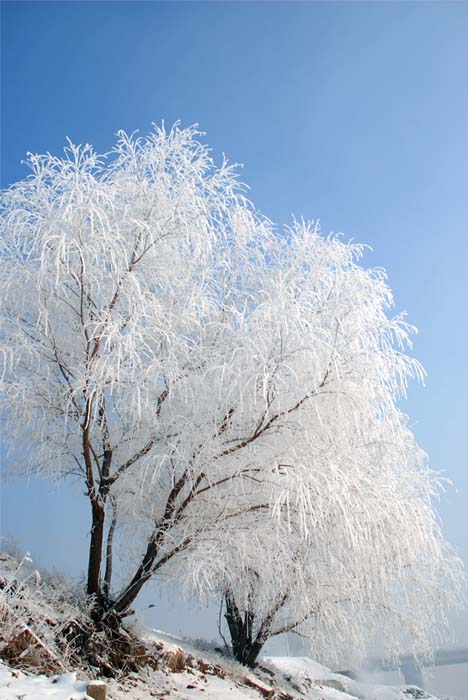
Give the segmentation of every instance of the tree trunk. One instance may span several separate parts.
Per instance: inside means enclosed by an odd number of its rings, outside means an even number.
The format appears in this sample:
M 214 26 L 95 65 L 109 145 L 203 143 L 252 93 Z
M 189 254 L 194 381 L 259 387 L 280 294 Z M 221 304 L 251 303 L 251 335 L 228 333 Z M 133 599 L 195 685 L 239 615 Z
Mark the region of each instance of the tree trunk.
M 153 565 L 157 555 L 159 542 L 152 538 L 148 543 L 146 552 L 140 565 L 135 575 L 123 592 L 115 602 L 112 607 L 112 611 L 118 614 L 125 612 L 137 596 L 146 581 L 151 577 Z M 159 540 L 161 537 L 161 533 L 157 533 L 160 535 Z
M 114 535 L 117 524 L 117 507 L 115 499 L 111 497 L 112 509 L 112 519 L 107 538 L 106 553 L 106 563 L 103 590 L 104 595 L 107 600 L 109 599 L 112 578 L 113 566 L 113 553 Z
M 186 483 L 187 477 L 186 472 L 183 474 L 173 487 L 168 497 L 164 514 L 160 522 L 156 526 L 154 531 L 148 542 L 146 551 L 135 575 L 118 598 L 113 604 L 111 608 L 112 612 L 119 614 L 125 613 L 125 612 L 135 599 L 146 581 L 149 579 L 154 571 L 154 566 L 160 547 L 164 540 L 165 534 L 174 522 L 173 517 L 177 498 Z M 181 545 L 175 548 L 170 556 L 173 556 L 185 544 L 185 540 Z M 190 496 L 183 502 L 188 504 Z M 164 558 L 159 562 L 159 566 L 164 562 Z M 166 561 L 170 557 L 166 556 Z M 180 510 L 184 507 L 183 503 Z M 186 542 L 190 541 L 189 537 Z
M 87 594 L 95 596 L 99 606 L 102 602 L 101 579 L 101 569 L 103 549 L 105 512 L 103 507 L 96 499 L 91 499 L 92 518 L 92 522 L 90 544 L 88 569 L 87 590 Z
M 234 597 L 231 591 L 227 590 L 225 594 L 226 610 L 225 616 L 231 636 L 232 648 L 233 654 L 236 660 L 243 665 L 254 668 L 260 652 L 265 644 L 257 637 L 253 640 L 253 626 L 255 618 L 254 614 L 252 610 L 248 610 L 242 615 L 235 602 Z
M 246 656 L 245 665 L 253 669 L 257 664 L 257 660 L 260 653 L 263 647 L 265 642 L 256 639 L 250 646 L 247 652 Z

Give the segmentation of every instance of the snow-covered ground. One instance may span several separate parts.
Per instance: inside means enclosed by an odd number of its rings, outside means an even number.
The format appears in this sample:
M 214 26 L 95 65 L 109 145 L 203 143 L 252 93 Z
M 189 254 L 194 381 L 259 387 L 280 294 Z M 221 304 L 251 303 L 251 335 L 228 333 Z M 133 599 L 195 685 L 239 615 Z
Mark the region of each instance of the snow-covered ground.
M 133 622 L 131 632 L 146 644 L 156 662 L 156 668 L 129 674 L 119 679 L 107 680 L 107 700 L 147 700 L 154 698 L 169 700 L 297 700 L 440 700 L 414 687 L 393 687 L 359 682 L 332 671 L 307 657 L 265 657 L 254 672 L 196 642 L 191 643 L 158 630 L 152 630 Z M 4 614 L 0 631 L 0 700 L 89 700 L 87 676 L 85 670 L 75 669 L 70 660 L 59 657 L 60 648 L 53 639 L 70 615 L 76 616 L 79 610 L 72 607 L 73 598 L 61 595 L 58 581 L 46 581 L 34 570 L 28 557 L 18 558 L 4 554 L 0 556 L 0 604 L 3 596 Z M 53 664 L 56 675 L 38 675 L 14 668 L 2 662 L 2 651 L 23 634 L 36 655 L 25 656 L 28 647 L 18 649 L 17 666 L 35 669 L 35 660 L 44 665 Z M 65 672 L 74 668 L 75 673 Z
M 202 652 L 195 647 L 181 644 L 170 635 L 148 630 L 145 636 L 147 640 L 157 644 L 161 655 L 161 662 L 158 669 L 129 675 L 125 678 L 107 681 L 107 700 L 148 700 L 153 697 L 168 700 L 260 700 L 265 697 L 274 700 L 439 700 L 415 687 L 394 687 L 361 683 L 334 672 L 306 657 L 270 657 L 263 660 L 260 668 L 254 673 L 213 653 Z M 68 673 L 58 676 L 30 675 L 0 664 L 0 700 L 90 700 L 87 691 L 88 682 L 81 673 Z

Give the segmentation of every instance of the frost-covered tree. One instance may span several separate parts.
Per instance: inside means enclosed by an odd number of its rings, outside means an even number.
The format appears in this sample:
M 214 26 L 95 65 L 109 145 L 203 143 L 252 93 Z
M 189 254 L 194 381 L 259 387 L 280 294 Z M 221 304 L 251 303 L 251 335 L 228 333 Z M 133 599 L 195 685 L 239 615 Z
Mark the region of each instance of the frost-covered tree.
M 422 374 L 418 363 L 404 354 L 411 330 L 400 317 L 389 316 L 392 299 L 382 271 L 365 269 L 357 263 L 363 249 L 334 237 L 322 239 L 316 227 L 298 223 L 281 235 L 246 201 L 233 169 L 225 162 L 216 168 L 194 129 L 157 129 L 144 139 L 121 135 L 111 154 L 98 157 L 90 147 L 69 146 L 63 157 L 30 155 L 31 176 L 3 192 L 1 216 L 3 239 L 0 258 L 2 382 L 2 410 L 10 447 L 20 446 L 18 459 L 29 458 L 29 468 L 58 477 L 74 475 L 83 480 L 92 513 L 86 592 L 95 598 L 95 619 L 119 622 L 147 580 L 175 561 L 188 562 L 183 573 L 187 580 L 198 576 L 202 588 L 212 581 L 210 549 L 201 546 L 215 530 L 227 543 L 219 554 L 227 563 L 238 534 L 249 524 L 264 532 L 271 526 L 280 540 L 285 527 L 293 524 L 300 542 L 316 536 L 323 550 L 322 532 L 357 547 L 373 545 L 368 522 L 387 513 L 388 490 L 400 480 L 408 481 L 408 489 L 420 487 L 413 446 L 395 403 L 411 378 Z M 128 537 L 143 536 L 130 577 L 117 590 L 111 579 L 116 519 Z M 398 518 L 394 532 L 403 541 L 408 540 L 416 519 Z M 352 505 L 370 515 L 360 530 Z M 376 498 L 367 501 L 363 483 L 376 490 Z M 195 566 L 191 552 L 207 553 Z
M 248 468 L 236 456 L 259 436 L 233 439 L 232 417 L 249 432 L 255 431 L 262 411 L 252 392 L 259 361 L 247 360 L 253 349 L 248 327 L 256 273 L 265 254 L 261 247 L 271 235 L 268 225 L 257 216 L 243 196 L 232 169 L 225 163 L 215 169 L 206 147 L 197 142 L 195 129 L 156 130 L 147 139 L 131 138 L 122 133 L 113 152 L 105 158 L 95 154 L 91 148 L 69 145 L 63 158 L 30 155 L 31 176 L 3 193 L 1 272 L 2 303 L 3 409 L 10 446 L 21 445 L 21 458 L 28 454 L 31 468 L 58 476 L 77 475 L 84 480 L 92 512 L 87 592 L 96 597 L 98 610 L 124 613 L 146 580 L 188 543 L 203 524 L 196 518 L 185 524 L 195 499 L 203 506 L 213 485 L 243 477 Z M 114 513 L 131 513 L 138 499 L 144 503 L 148 523 L 147 544 L 132 579 L 110 599 Z M 209 520 L 229 517 L 214 506 Z M 245 393 L 249 393 L 248 405 L 242 404 Z
M 375 456 L 380 452 L 373 470 L 353 471 L 352 462 L 347 469 L 330 450 L 327 464 L 310 464 L 315 473 L 316 489 L 312 490 L 308 516 L 310 528 L 305 536 L 293 512 L 288 509 L 272 523 L 251 514 L 231 534 L 225 530 L 205 532 L 195 548 L 187 550 L 178 565 L 183 567 L 187 586 L 203 597 L 213 591 L 221 596 L 233 655 L 240 663 L 253 667 L 266 642 L 277 634 L 294 633 L 306 639 L 314 658 L 328 664 L 357 663 L 367 655 L 371 639 L 383 636 L 385 656 L 393 658 L 410 651 L 420 657 L 430 657 L 432 650 L 447 639 L 446 613 L 450 607 L 457 608 L 464 602 L 464 576 L 462 566 L 442 537 L 431 502 L 440 484 L 422 464 L 423 456 L 418 450 L 410 433 L 403 429 L 391 445 L 380 445 L 380 436 L 374 435 Z M 391 459 L 401 460 L 399 469 L 391 468 Z M 363 456 L 363 446 L 359 446 L 356 457 Z M 198 570 L 203 561 L 203 574 Z
M 333 662 L 351 648 L 356 659 L 366 652 L 366 641 L 376 630 L 383 630 L 388 655 L 411 647 L 416 654 L 429 654 L 437 639 L 448 607 L 463 604 L 464 575 L 461 564 L 442 537 L 433 503 L 443 483 L 430 471 L 398 405 L 410 377 L 422 377 L 420 365 L 404 354 L 412 328 L 404 324 L 401 317 L 391 317 L 392 296 L 382 271 L 366 270 L 357 264 L 363 249 L 334 237 L 326 239 L 302 223 L 269 246 L 279 252 L 271 256 L 268 272 L 270 298 L 282 328 L 267 330 L 269 339 L 276 337 L 286 364 L 267 378 L 266 403 L 269 411 L 279 401 L 291 406 L 288 389 L 309 384 L 305 399 L 282 427 L 274 453 L 264 452 L 270 464 L 271 479 L 255 481 L 256 498 L 266 488 L 265 500 L 273 504 L 273 521 L 254 511 L 222 529 L 205 531 L 177 563 L 189 589 L 203 596 L 214 591 L 224 596 L 227 622 L 235 657 L 252 666 L 269 637 L 293 631 L 311 640 L 315 656 Z

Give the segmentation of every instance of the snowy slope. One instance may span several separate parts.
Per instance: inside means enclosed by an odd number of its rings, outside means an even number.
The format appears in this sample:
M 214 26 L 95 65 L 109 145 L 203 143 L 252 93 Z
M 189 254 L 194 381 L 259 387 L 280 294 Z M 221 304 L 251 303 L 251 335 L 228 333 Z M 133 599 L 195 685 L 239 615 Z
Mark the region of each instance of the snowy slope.
M 404 686 L 400 687 L 362 683 L 351 679 L 343 675 L 334 673 L 324 666 L 306 657 L 271 657 L 265 660 L 268 666 L 279 671 L 282 675 L 294 688 L 303 693 L 305 698 L 309 698 L 310 689 L 320 688 L 323 698 L 327 700 L 347 700 L 351 698 L 361 700 L 407 700 L 414 698 L 438 700 L 435 697 L 413 686 Z M 311 698 L 316 698 L 312 693 Z M 331 690 L 335 689 L 335 695 Z
M 274 700 L 439 700 L 413 687 L 395 687 L 371 685 L 357 682 L 334 672 L 306 657 L 271 657 L 263 660 L 261 667 L 254 673 L 215 654 L 207 654 L 187 645 L 181 646 L 175 638 L 155 631 L 146 631 L 147 640 L 158 645 L 161 660 L 158 669 L 129 675 L 125 678 L 107 681 L 107 700 L 148 700 L 153 697 L 168 700 L 260 700 L 265 697 Z M 31 675 L 0 665 L 0 700 L 88 700 L 86 680 L 77 678 L 79 674 L 71 673 L 51 677 Z
M 150 630 L 134 623 L 130 625 L 133 635 L 146 643 L 156 668 L 129 674 L 119 679 L 107 680 L 107 700 L 148 700 L 155 697 L 164 700 L 279 700 L 429 700 L 434 697 L 412 687 L 401 688 L 363 684 L 336 673 L 306 657 L 266 657 L 254 672 L 221 655 L 157 630 Z M 13 556 L 0 554 L 0 601 L 3 605 L 2 626 L 0 630 L 0 652 L 7 650 L 19 636 L 26 635 L 29 645 L 23 652 L 19 646 L 17 657 L 7 657 L 23 669 L 51 668 L 60 675 L 42 675 L 25 672 L 0 663 L 0 700 L 88 700 L 86 671 L 74 668 L 70 658 L 57 657 L 60 651 L 55 639 L 68 618 L 75 618 L 80 613 L 70 593 L 56 581 L 46 581 L 34 570 L 28 556 L 18 559 Z
M 0 699 L 6 700 L 87 700 L 86 688 L 87 684 L 85 681 L 78 681 L 75 673 L 70 673 L 50 678 L 43 676 L 30 676 L 18 671 L 14 671 L 0 664 Z

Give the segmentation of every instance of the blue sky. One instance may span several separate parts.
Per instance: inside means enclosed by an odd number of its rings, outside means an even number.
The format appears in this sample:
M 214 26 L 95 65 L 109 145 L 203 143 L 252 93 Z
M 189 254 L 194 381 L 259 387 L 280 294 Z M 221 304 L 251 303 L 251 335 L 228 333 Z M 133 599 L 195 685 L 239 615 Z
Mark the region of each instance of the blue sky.
M 404 406 L 420 443 L 429 454 L 434 469 L 443 469 L 456 484 L 439 506 L 447 536 L 468 560 L 468 452 L 466 446 L 468 407 L 467 345 L 468 233 L 467 163 L 468 159 L 468 2 L 98 2 L 37 2 L 4 2 L 2 6 L 2 187 L 26 175 L 26 169 L 19 163 L 27 151 L 59 153 L 68 135 L 74 142 L 91 142 L 99 152 L 108 150 L 118 129 L 147 131 L 153 121 L 198 123 L 218 158 L 224 151 L 231 160 L 245 164 L 241 178 L 251 186 L 250 197 L 263 212 L 279 223 L 288 222 L 292 214 L 320 219 L 325 232 L 337 231 L 373 247 L 364 264 L 386 267 L 398 310 L 407 309 L 410 319 L 419 329 L 414 351 L 428 372 L 426 388 L 413 387 Z M 48 484 L 3 486 L 3 529 L 12 532 L 46 565 L 64 566 L 75 574 L 84 568 L 75 556 L 82 546 L 88 526 L 85 504 L 76 504 L 65 487 L 50 498 Z M 51 515 L 62 512 L 63 530 L 56 532 Z M 51 520 L 43 520 L 44 503 Z

